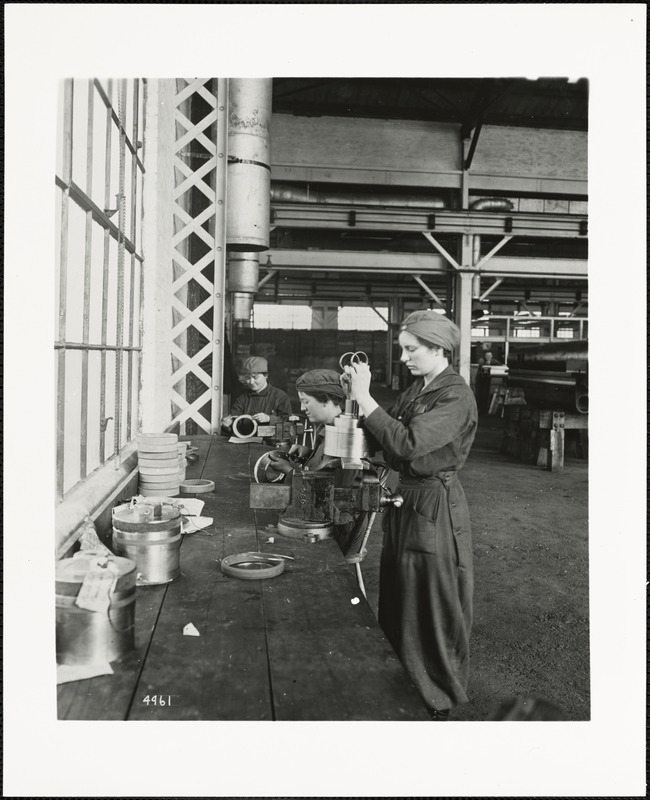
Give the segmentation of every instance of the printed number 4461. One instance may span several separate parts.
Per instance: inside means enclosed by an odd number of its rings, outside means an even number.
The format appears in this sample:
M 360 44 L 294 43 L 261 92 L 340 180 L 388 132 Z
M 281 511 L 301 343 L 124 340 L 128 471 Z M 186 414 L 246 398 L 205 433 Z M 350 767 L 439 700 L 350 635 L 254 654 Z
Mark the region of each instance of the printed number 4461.
M 144 704 L 162 706 L 171 705 L 171 696 L 167 695 L 147 695 L 142 701 Z

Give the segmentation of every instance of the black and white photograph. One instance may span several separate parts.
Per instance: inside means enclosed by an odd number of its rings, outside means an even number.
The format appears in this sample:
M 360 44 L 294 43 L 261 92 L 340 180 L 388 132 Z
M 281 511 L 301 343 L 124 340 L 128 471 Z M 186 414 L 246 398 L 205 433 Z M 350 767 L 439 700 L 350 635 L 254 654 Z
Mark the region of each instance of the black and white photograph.
M 40 4 L 5 5 L 5 646 L 5 788 L 9 796 L 645 796 L 646 395 L 640 364 L 646 362 L 645 5 L 638 4 Z

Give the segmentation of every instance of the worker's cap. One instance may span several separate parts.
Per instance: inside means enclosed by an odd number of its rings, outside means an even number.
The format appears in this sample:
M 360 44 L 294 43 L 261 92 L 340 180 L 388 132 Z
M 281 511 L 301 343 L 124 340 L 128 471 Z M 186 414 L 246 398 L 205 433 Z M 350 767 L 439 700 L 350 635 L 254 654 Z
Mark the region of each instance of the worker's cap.
M 346 394 L 340 383 L 340 374 L 333 370 L 325 369 L 315 369 L 305 373 L 296 380 L 296 390 L 307 394 L 320 393 L 324 393 L 344 398 Z
M 446 350 L 451 350 L 460 344 L 460 329 L 444 315 L 432 310 L 422 310 L 413 312 L 407 316 L 400 328 L 401 331 L 406 331 L 425 341 L 441 347 Z
M 240 370 L 240 375 L 245 376 L 261 373 L 268 373 L 268 364 L 265 358 L 257 356 L 253 356 L 245 359 Z

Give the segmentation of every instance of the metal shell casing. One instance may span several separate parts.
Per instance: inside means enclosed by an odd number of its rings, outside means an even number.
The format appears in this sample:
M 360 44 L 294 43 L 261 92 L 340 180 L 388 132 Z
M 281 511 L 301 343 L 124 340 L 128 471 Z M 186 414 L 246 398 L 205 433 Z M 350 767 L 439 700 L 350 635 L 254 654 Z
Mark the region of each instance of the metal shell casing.
M 342 414 L 335 418 L 333 424 L 325 425 L 324 453 L 329 456 L 345 459 L 357 460 L 370 457 L 367 441 L 363 430 L 360 426 L 358 417 L 346 414 Z

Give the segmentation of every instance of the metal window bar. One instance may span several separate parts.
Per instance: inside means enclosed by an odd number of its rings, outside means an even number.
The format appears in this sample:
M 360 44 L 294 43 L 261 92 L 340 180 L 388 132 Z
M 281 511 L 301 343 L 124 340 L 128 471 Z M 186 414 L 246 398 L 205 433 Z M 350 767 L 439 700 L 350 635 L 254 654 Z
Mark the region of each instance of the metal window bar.
M 80 426 L 80 470 L 79 475 L 82 480 L 87 474 L 89 389 L 88 380 L 88 350 L 84 348 L 82 352 L 81 373 L 81 403 Z M 83 301 L 83 342 L 88 343 L 90 339 L 90 315 L 92 248 L 93 220 L 91 211 L 86 211 L 85 228 L 84 288 Z M 86 194 L 92 197 L 93 136 L 93 109 L 94 91 L 92 83 L 89 83 L 88 90 L 87 119 Z
M 58 336 L 65 339 L 66 325 L 67 263 L 68 245 L 69 191 L 63 189 L 61 201 L 61 228 L 59 278 L 60 291 L 58 315 Z M 56 484 L 58 497 L 63 498 L 64 480 L 64 445 L 65 421 L 65 350 L 60 350 L 57 359 L 57 467 Z M 73 100 L 72 81 L 68 79 L 64 81 L 63 96 L 64 109 L 62 138 L 63 158 L 63 178 L 70 185 L 72 172 L 72 126 Z
M 90 211 L 94 220 L 104 228 L 107 229 L 116 241 L 120 241 L 120 235 L 123 240 L 125 249 L 139 261 L 143 261 L 143 256 L 136 251 L 135 243 L 130 238 L 120 234 L 119 228 L 111 220 L 107 214 L 102 210 L 73 182 L 68 184 L 58 177 L 54 177 L 56 185 L 63 189 L 68 191 L 72 200 L 86 212 Z M 107 207 L 110 201 L 106 199 Z M 110 157 L 107 165 L 110 166 Z M 109 180 L 110 176 L 106 179 Z
M 121 78 L 118 82 L 119 152 L 118 215 L 118 265 L 117 288 L 116 341 L 117 346 L 116 361 L 114 445 L 115 468 L 119 469 L 119 460 L 117 456 L 121 448 L 122 438 L 122 423 L 123 373 L 124 369 L 123 358 L 124 318 L 124 268 L 125 248 L 124 244 L 126 220 L 125 173 L 126 157 L 126 134 L 124 130 L 126 80 Z
M 109 117 L 117 127 L 118 131 L 124 135 L 124 144 L 132 153 L 136 155 L 136 159 L 139 167 L 144 173 L 144 165 L 137 154 L 137 144 L 131 140 L 123 126 L 123 117 L 116 113 L 112 103 L 98 79 L 94 79 L 94 84 L 107 109 Z M 109 92 L 112 92 L 112 80 L 108 80 Z
M 108 330 L 108 298 L 110 241 L 111 231 L 107 226 L 104 231 L 102 306 L 102 320 L 101 339 L 102 345 L 106 346 Z M 106 394 L 106 374 L 107 366 L 106 351 L 104 348 L 101 353 L 100 372 L 100 463 L 104 463 L 106 459 L 106 449 L 105 436 L 107 425 Z M 104 195 L 104 208 L 110 208 L 110 183 L 112 152 L 112 124 L 110 112 L 107 108 L 106 120 L 105 156 L 104 171 L 105 190 Z M 109 91 L 113 81 L 109 80 Z
M 66 404 L 66 355 L 68 351 L 81 351 L 81 410 L 79 428 L 79 479 L 87 478 L 90 437 L 99 436 L 99 464 L 106 462 L 105 432 L 107 425 L 107 352 L 115 352 L 115 445 L 113 455 L 117 455 L 125 442 L 133 434 L 141 372 L 141 335 L 143 300 L 143 256 L 136 251 L 135 243 L 142 212 L 138 205 L 138 180 L 145 171 L 134 147 L 128 147 L 128 136 L 124 130 L 126 79 L 118 83 L 118 115 L 112 108 L 107 94 L 96 79 L 89 83 L 86 128 L 86 171 L 84 188 L 77 186 L 72 179 L 74 140 L 74 82 L 69 78 L 63 82 L 62 175 L 55 175 L 55 183 L 61 191 L 60 219 L 58 337 L 54 344 L 57 364 L 57 456 L 56 487 L 58 499 L 63 499 L 66 492 L 65 414 Z M 69 268 L 70 233 L 68 229 L 71 200 L 85 214 L 84 241 L 82 332 L 80 342 L 67 342 L 66 337 L 66 309 Z M 94 92 L 98 90 L 106 107 L 106 127 L 104 164 L 105 174 L 104 206 L 109 210 L 111 203 L 111 150 L 116 120 L 119 137 L 120 177 L 117 196 L 119 216 L 117 225 L 92 200 L 93 162 L 100 153 L 94 143 Z M 99 231 L 103 233 L 101 312 L 101 342 L 90 342 L 90 325 L 93 297 L 92 288 L 94 279 L 92 240 Z M 113 238 L 118 246 L 116 345 L 108 345 L 110 243 Z M 100 431 L 89 431 L 90 413 L 89 355 L 92 351 L 100 353 L 99 409 Z M 133 167 L 130 184 L 131 211 L 127 237 L 125 169 L 125 157 L 131 158 Z M 133 136 L 137 137 L 141 122 L 139 83 L 134 82 L 134 105 Z M 127 327 L 125 312 L 125 251 L 130 252 L 130 296 Z M 123 380 L 126 365 L 128 372 L 128 391 L 124 393 Z M 108 81 L 108 93 L 113 96 L 113 81 Z M 96 222 L 100 231 L 93 230 Z
M 134 331 L 135 295 L 135 281 L 136 259 L 131 254 L 130 265 L 129 322 L 128 335 L 127 362 L 127 430 L 126 435 L 127 441 L 131 439 L 133 430 L 133 354 L 132 350 Z M 136 214 L 137 192 L 137 158 L 135 154 L 131 154 L 131 170 L 130 201 L 131 216 L 129 226 L 129 235 L 132 242 L 136 244 Z M 137 122 L 138 100 L 138 80 L 134 81 L 132 104 L 133 112 L 133 137 L 137 147 Z

